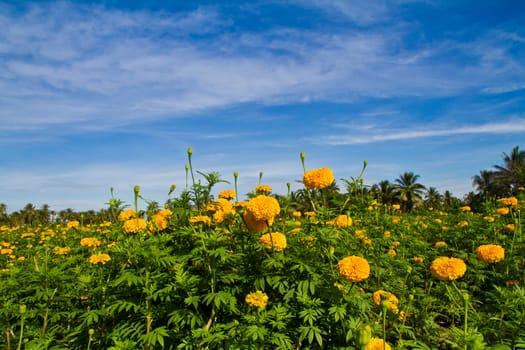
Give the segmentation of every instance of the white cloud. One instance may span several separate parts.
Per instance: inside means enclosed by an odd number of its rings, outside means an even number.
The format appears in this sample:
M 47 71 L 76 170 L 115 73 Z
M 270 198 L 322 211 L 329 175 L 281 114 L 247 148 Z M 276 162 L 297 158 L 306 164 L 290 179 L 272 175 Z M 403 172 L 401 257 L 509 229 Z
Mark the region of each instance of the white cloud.
M 490 123 L 479 125 L 462 126 L 456 127 L 450 126 L 445 129 L 437 129 L 432 125 L 424 125 L 400 131 L 396 130 L 380 129 L 381 133 L 375 132 L 369 128 L 370 132 L 364 135 L 361 129 L 358 136 L 354 136 L 356 133 L 348 134 L 330 135 L 320 136 L 310 140 L 312 143 L 316 143 L 328 145 L 343 145 L 362 144 L 391 141 L 446 136 L 468 134 L 495 134 L 518 133 L 525 132 L 525 119 L 516 119 L 505 122 L 495 123 Z M 342 127 L 342 124 L 337 127 Z

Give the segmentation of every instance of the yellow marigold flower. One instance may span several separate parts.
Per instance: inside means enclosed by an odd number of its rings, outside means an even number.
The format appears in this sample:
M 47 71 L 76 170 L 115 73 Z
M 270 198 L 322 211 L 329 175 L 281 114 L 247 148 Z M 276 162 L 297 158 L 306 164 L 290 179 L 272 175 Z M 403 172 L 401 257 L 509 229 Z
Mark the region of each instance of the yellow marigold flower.
M 21 238 L 34 238 L 35 236 L 35 234 L 33 233 L 23 233 L 21 236 Z
M 104 253 L 99 253 L 101 254 L 94 254 L 89 257 L 88 261 L 92 264 L 104 264 L 111 260 L 110 256 L 109 255 Z
M 456 225 L 457 228 L 463 228 L 468 226 L 468 222 L 466 221 L 460 221 L 462 222 L 458 222 Z
M 354 236 L 357 238 L 361 239 L 366 238 L 366 234 L 364 230 L 360 229 L 357 229 L 356 231 L 355 229 Z
M 78 221 L 74 220 L 75 221 L 71 221 L 66 224 L 66 228 L 70 229 L 71 228 L 75 228 L 75 229 L 79 228 L 80 224 Z
M 501 207 L 503 208 L 499 208 L 496 210 L 496 214 L 499 215 L 507 215 L 510 211 L 508 207 Z
M 13 253 L 13 249 L 7 248 L 2 248 L 4 249 L 0 249 L 0 254 L 3 255 L 9 255 Z
M 335 226 L 339 228 L 352 226 L 353 220 L 352 222 L 352 218 L 346 215 L 339 215 L 335 220 Z
M 279 232 L 275 232 L 271 233 L 267 233 L 261 236 L 259 240 L 259 243 L 264 246 L 268 248 L 272 248 L 272 244 L 274 250 L 280 252 L 278 251 L 282 251 L 286 248 L 287 244 L 286 236 L 283 234 Z
M 387 230 L 385 232 L 384 230 L 383 237 L 386 238 L 390 238 L 391 236 L 391 232 Z
M 515 230 L 515 224 L 507 224 L 506 227 L 507 230 L 511 232 Z
M 163 210 L 159 210 L 156 214 L 157 215 L 165 217 L 168 217 L 172 215 L 173 214 L 171 210 L 167 209 L 161 209 Z
M 443 223 L 442 222 L 442 220 L 438 218 L 437 218 L 433 220 L 435 221 L 434 222 L 438 223 L 439 224 Z
M 236 195 L 235 191 L 230 189 L 219 192 L 218 198 L 220 199 L 224 199 L 229 200 L 235 199 Z
M 131 209 L 127 209 L 122 211 L 121 211 L 118 217 L 119 220 L 121 221 L 125 221 L 130 219 L 136 217 L 136 213 L 135 210 Z
M 292 217 L 293 216 L 297 218 L 301 217 L 302 215 L 303 214 L 299 211 L 295 211 L 292 213 Z
M 159 213 L 156 213 L 153 217 L 148 223 L 148 227 L 149 231 L 154 232 L 162 231 L 168 227 L 168 220 L 166 216 Z
M 261 291 L 257 291 L 249 294 L 245 297 L 245 301 L 249 306 L 257 308 L 265 308 L 267 304 L 268 300 L 268 298 L 267 294 Z
M 141 218 L 133 218 L 126 220 L 123 225 L 123 231 L 126 233 L 137 233 L 141 232 L 145 230 L 147 226 L 147 224 L 145 220 Z
M 422 263 L 424 260 L 424 258 L 419 256 L 415 256 L 413 259 L 414 262 L 417 263 Z
M 495 218 L 491 216 L 485 216 L 483 219 L 487 222 L 491 223 L 495 221 Z
M 392 217 L 392 223 L 396 224 L 400 222 L 402 220 L 398 217 L 394 217 L 393 219 Z
M 268 225 L 272 225 L 273 221 L 273 219 L 268 221 L 264 220 L 256 220 L 255 218 L 250 212 L 246 211 L 245 213 L 244 211 L 243 218 L 245 223 L 249 231 L 256 232 L 260 232 L 266 230 L 268 227 Z
M 394 248 L 399 246 L 402 244 L 398 241 L 394 241 L 392 244 L 393 249 Z
M 224 198 L 220 198 L 214 203 L 216 210 L 213 216 L 213 221 L 219 223 L 223 222 L 229 215 L 234 213 L 235 212 L 233 204 L 228 200 Z
M 434 260 L 431 264 L 430 269 L 433 276 L 441 280 L 455 280 L 462 277 L 465 273 L 467 269 L 465 262 L 461 259 L 457 258 L 441 257 Z
M 363 244 L 367 246 L 371 246 L 372 244 L 372 240 L 368 238 L 362 238 L 361 240 Z
M 280 210 L 280 206 L 278 202 L 275 198 L 264 195 L 259 195 L 249 200 L 246 206 L 246 210 L 257 220 L 272 220 L 279 214 Z
M 395 249 L 390 249 L 387 253 L 387 255 L 394 256 L 396 256 L 397 253 L 396 253 Z
M 303 183 L 307 188 L 312 189 L 316 189 L 320 190 L 326 188 L 334 182 L 334 175 L 331 169 L 326 167 L 317 169 L 304 172 Z
M 272 192 L 272 187 L 268 185 L 260 185 L 256 186 L 255 192 L 258 194 L 268 194 Z
M 391 350 L 391 346 L 387 343 L 384 342 L 383 339 L 379 338 L 371 338 L 369 342 L 366 346 L 365 350 Z
M 434 246 L 439 249 L 439 248 L 447 246 L 447 243 L 443 241 L 440 241 L 436 242 Z
M 490 244 L 486 245 L 481 245 L 476 249 L 476 253 L 478 260 L 488 263 L 496 263 L 501 261 L 504 259 L 505 253 L 504 248 L 499 245 Z
M 464 206 L 460 208 L 460 211 L 465 212 L 469 212 L 471 211 L 471 207 L 469 206 Z
M 397 314 L 399 310 L 398 309 L 398 298 L 393 294 L 387 291 L 382 290 L 378 290 L 373 293 L 372 297 L 373 301 L 376 306 L 381 307 L 381 306 L 382 301 L 386 300 L 388 303 L 387 309 Z
M 308 211 L 310 212 L 305 212 L 304 215 L 306 217 L 310 217 L 308 218 L 312 217 L 310 218 L 316 217 L 316 213 L 312 211 Z
M 69 253 L 70 252 L 70 248 L 68 247 L 63 247 L 55 246 L 53 250 L 53 253 L 56 255 L 65 255 Z
M 370 274 L 370 268 L 369 264 L 367 260 L 361 257 L 357 256 L 348 256 L 339 261 L 337 265 L 338 271 L 341 277 L 348 281 L 355 282 L 360 282 L 368 278 Z
M 392 204 L 392 209 L 397 210 L 401 209 L 400 208 L 400 205 L 398 204 Z
M 514 197 L 508 197 L 506 198 L 502 198 L 498 200 L 499 203 L 505 206 L 510 206 L 517 207 L 518 205 L 518 199 Z
M 81 239 L 80 244 L 82 246 L 86 246 L 91 249 L 93 249 L 101 245 L 102 242 L 92 237 L 86 237 Z
M 189 219 L 189 223 L 192 224 L 197 224 L 201 223 L 209 226 L 211 223 L 211 218 L 205 215 L 197 215 L 199 216 L 194 216 Z

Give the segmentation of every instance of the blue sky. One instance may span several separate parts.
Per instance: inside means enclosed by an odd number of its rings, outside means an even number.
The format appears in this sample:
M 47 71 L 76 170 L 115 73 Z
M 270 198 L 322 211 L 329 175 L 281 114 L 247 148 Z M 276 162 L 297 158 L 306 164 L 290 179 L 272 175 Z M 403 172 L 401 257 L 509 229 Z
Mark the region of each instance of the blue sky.
M 502 153 L 525 145 L 525 2 L 519 1 L 356 0 L 208 1 L 106 1 L 0 1 L 0 203 L 6 203 L 9 213 L 31 203 L 38 207 L 48 203 L 52 209 L 96 210 L 106 207 L 111 186 L 117 197 L 131 204 L 134 185 L 140 185 L 144 197 L 164 203 L 171 183 L 178 185 L 175 195 L 185 188 L 186 149 L 192 146 L 194 168 L 203 172 L 218 171 L 225 180 L 233 181 L 233 173 L 238 171 L 240 195 L 252 191 L 262 170 L 264 184 L 272 185 L 276 193 L 285 194 L 288 181 L 294 190 L 301 187 L 302 170 L 299 153 L 305 151 L 307 168 L 331 167 L 337 181 L 357 176 L 365 159 L 370 163 L 365 174 L 365 184 L 394 180 L 407 170 L 416 173 L 424 186 L 450 191 L 459 198 L 473 189 L 471 177 L 501 162 Z M 214 192 L 233 187 L 224 183 Z

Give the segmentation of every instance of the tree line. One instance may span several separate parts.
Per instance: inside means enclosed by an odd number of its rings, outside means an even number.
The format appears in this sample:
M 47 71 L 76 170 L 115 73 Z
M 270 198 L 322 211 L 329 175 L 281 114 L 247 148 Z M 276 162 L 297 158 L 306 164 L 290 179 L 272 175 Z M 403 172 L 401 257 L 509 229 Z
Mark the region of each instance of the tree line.
M 485 202 L 503 197 L 516 196 L 520 191 L 524 191 L 525 183 L 525 151 L 521 150 L 516 145 L 509 154 L 504 152 L 502 156 L 502 164 L 493 166 L 491 170 L 481 170 L 479 174 L 472 177 L 472 183 L 474 190 L 465 195 L 462 199 L 454 197 L 450 191 L 440 192 L 434 187 L 427 187 L 419 182 L 420 176 L 409 171 L 403 173 L 392 182 L 384 180 L 370 186 L 365 186 L 362 176 L 366 166 L 366 161 L 359 177 L 348 179 L 341 179 L 346 191 L 342 193 L 335 181 L 323 194 L 327 203 L 332 203 L 337 206 L 351 198 L 354 204 L 375 200 L 386 205 L 399 204 L 402 211 L 408 212 L 420 207 L 442 209 L 455 209 L 468 204 L 473 211 L 480 210 Z M 0 225 L 44 225 L 54 223 L 64 223 L 75 220 L 88 224 L 114 220 L 116 211 L 123 208 L 123 202 L 111 198 L 109 208 L 96 211 L 92 210 L 77 212 L 70 208 L 56 212 L 45 203 L 39 209 L 29 202 L 23 209 L 8 214 L 6 204 L 0 203 Z M 309 194 L 304 188 L 289 193 L 288 199 L 298 209 L 308 209 L 308 198 Z M 191 197 L 184 191 L 179 199 L 166 201 L 166 207 L 184 207 L 191 208 Z M 139 214 L 146 215 L 154 212 L 160 207 L 158 202 L 153 201 L 148 203 L 148 208 Z M 275 195 L 279 199 L 284 201 L 286 197 Z M 249 192 L 248 197 L 254 194 Z

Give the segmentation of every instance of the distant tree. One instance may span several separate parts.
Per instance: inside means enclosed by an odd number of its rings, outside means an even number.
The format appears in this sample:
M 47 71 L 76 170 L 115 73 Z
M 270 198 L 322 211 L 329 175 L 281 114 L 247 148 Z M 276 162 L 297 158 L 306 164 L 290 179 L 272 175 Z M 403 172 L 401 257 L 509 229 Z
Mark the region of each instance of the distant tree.
M 48 204 L 43 204 L 37 211 L 37 222 L 40 224 L 46 225 L 50 223 L 51 219 L 51 212 L 50 208 Z
M 379 200 L 382 204 L 395 204 L 397 196 L 395 189 L 395 185 L 387 180 L 383 180 L 376 184 L 372 185 L 371 189 L 371 193 L 375 199 Z
M 9 221 L 9 216 L 7 212 L 7 205 L 3 203 L 0 203 L 0 224 L 7 224 Z
M 431 207 L 435 208 L 441 206 L 443 197 L 435 187 L 429 187 L 426 192 L 425 194 L 425 198 L 424 202 L 426 206 L 427 207 Z
M 426 188 L 425 186 L 417 182 L 419 175 L 416 175 L 412 172 L 406 172 L 402 174 L 395 181 L 395 192 L 402 204 L 402 208 L 406 211 L 413 210 L 414 206 L 419 205 L 422 201 L 422 197 L 424 192 Z
M 500 185 L 500 188 L 506 192 L 500 194 L 503 196 L 515 194 L 519 187 L 525 186 L 525 151 L 520 151 L 518 145 L 512 149 L 511 154 L 503 153 L 503 165 L 495 165 L 496 171 L 496 178 Z
M 472 177 L 472 183 L 475 189 L 476 194 L 484 201 L 488 199 L 493 196 L 497 195 L 500 187 L 498 181 L 497 175 L 495 171 L 485 170 L 481 170 L 479 174 Z
M 23 223 L 29 225 L 33 226 L 35 223 L 37 215 L 37 213 L 36 209 L 34 205 L 30 203 L 28 203 L 20 212 L 22 220 Z

